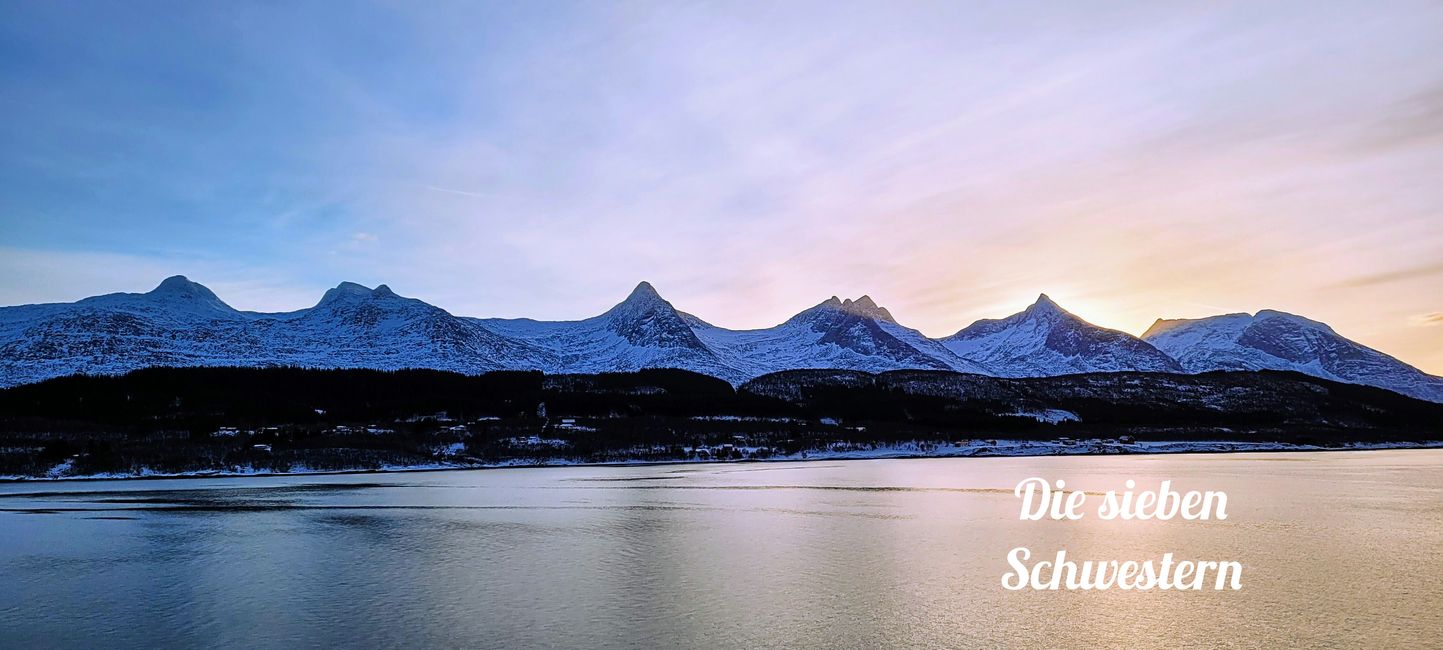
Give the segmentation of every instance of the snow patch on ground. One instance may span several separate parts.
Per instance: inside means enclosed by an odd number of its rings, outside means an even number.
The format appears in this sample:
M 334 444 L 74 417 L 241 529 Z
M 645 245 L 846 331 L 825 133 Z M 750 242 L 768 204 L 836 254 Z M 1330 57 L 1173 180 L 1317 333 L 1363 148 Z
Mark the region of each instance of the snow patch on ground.
M 1070 411 L 1059 409 L 1045 409 L 1037 411 L 1019 411 L 1007 414 L 1018 417 L 1030 417 L 1035 419 L 1039 422 L 1051 424 L 1057 424 L 1063 422 L 1081 422 L 1080 417 L 1075 413 Z
M 1347 451 L 1443 448 L 1443 441 L 1366 443 L 1358 442 L 1327 446 L 1266 442 L 1216 441 L 1176 441 L 1122 442 L 1112 439 L 1030 441 L 989 439 L 952 442 L 913 441 L 888 445 L 838 442 L 817 449 L 745 459 L 752 462 L 883 459 L 894 458 L 1011 457 L 1059 455 L 1099 455 L 1307 451 Z M 449 470 L 498 468 L 601 465 L 620 466 L 658 464 L 738 462 L 730 459 L 698 460 L 693 458 L 659 461 L 638 458 L 604 462 L 590 462 L 564 457 L 545 457 L 486 463 L 452 461 L 405 465 L 383 465 L 380 469 L 320 470 L 297 466 L 286 472 L 274 472 L 247 466 L 222 470 L 164 473 L 142 467 L 133 473 L 112 473 L 77 476 L 63 476 L 56 473 L 64 464 L 53 469 L 44 477 L 0 475 L 0 481 L 93 480 L 143 478 L 195 478 Z M 736 450 L 748 455 L 757 455 L 770 451 L 763 448 L 743 447 Z

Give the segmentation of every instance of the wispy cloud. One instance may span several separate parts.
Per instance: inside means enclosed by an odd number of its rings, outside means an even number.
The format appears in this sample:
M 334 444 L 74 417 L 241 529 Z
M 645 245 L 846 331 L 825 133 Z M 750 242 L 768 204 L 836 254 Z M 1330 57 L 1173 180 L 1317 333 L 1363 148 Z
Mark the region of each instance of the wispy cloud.
M 14 106 L 0 123 L 0 242 L 41 252 L 102 250 L 124 254 L 103 277 L 40 263 L 0 276 L 0 296 L 63 299 L 125 281 L 150 286 L 186 256 L 227 261 L 210 280 L 248 286 L 258 278 L 303 295 L 343 280 L 389 285 L 467 315 L 593 316 L 645 278 L 680 306 L 727 327 L 767 326 L 833 294 L 872 294 L 908 323 L 935 335 L 1024 306 L 1043 291 L 1098 324 L 1140 333 L 1155 318 L 1276 308 L 1316 317 L 1391 353 L 1443 371 L 1439 330 L 1407 327 L 1409 314 L 1431 313 L 1443 284 L 1442 186 L 1443 138 L 1435 137 L 1443 66 L 1443 6 L 1424 3 L 1381 13 L 1367 1 L 1201 4 L 855 3 L 788 3 L 354 4 L 341 16 L 322 4 L 181 5 L 159 18 L 116 8 L 55 3 L 0 3 L 0 34 L 15 65 L 0 66 L 0 93 Z
M 1411 319 L 1414 324 L 1420 326 L 1443 326 L 1443 312 L 1433 312 L 1431 313 L 1416 315 Z
M 426 186 L 426 189 L 430 191 L 457 195 L 480 198 L 485 198 L 491 196 L 491 195 L 484 193 L 445 188 L 433 186 Z
M 1437 263 L 1417 266 L 1408 268 L 1365 275 L 1341 282 L 1333 286 L 1340 288 L 1360 288 L 1437 276 L 1443 276 L 1443 263 Z

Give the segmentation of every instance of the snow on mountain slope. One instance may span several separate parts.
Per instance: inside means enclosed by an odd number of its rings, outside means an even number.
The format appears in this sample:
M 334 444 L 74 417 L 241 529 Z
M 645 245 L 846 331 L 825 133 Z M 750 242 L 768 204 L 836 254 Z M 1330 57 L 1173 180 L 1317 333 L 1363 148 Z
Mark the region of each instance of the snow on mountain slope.
M 907 368 L 943 369 L 988 374 L 985 367 L 956 357 L 936 342 L 896 323 L 885 309 L 877 306 L 869 296 L 843 301 L 835 296 L 772 328 L 740 331 L 724 329 L 696 320 L 691 324 L 698 337 L 750 376 L 791 369 L 839 369 L 877 371 Z
M 252 327 L 258 337 L 268 342 L 271 362 L 306 366 L 393 369 L 420 367 L 472 373 L 516 367 L 544 367 L 554 363 L 554 357 L 542 349 L 501 336 L 470 320 L 453 316 L 449 312 L 420 300 L 398 296 L 383 284 L 372 290 L 356 283 L 345 282 L 326 292 L 318 304 L 310 309 L 254 319 Z
M 1284 369 L 1342 381 L 1376 386 L 1443 403 L 1443 380 L 1337 335 L 1326 325 L 1274 310 L 1183 321 L 1158 321 L 1141 339 L 1086 323 L 1043 296 L 1023 312 L 1004 319 L 979 321 L 950 337 L 936 341 L 902 325 L 866 295 L 854 301 L 832 298 L 768 329 L 737 331 L 718 327 L 676 309 L 644 281 L 621 303 L 597 317 L 567 322 L 461 318 L 420 300 L 399 296 L 383 284 L 373 289 L 347 282 L 329 290 L 315 306 L 288 313 L 259 313 L 234 310 L 204 286 L 175 275 L 147 293 L 116 293 L 66 303 L 0 307 L 0 387 L 78 373 L 113 374 L 149 366 L 279 365 L 389 369 L 430 368 L 472 373 L 503 369 L 533 369 L 553 373 L 585 373 L 667 367 L 688 369 L 737 382 L 771 372 L 796 369 L 862 370 L 939 369 L 1013 377 L 1130 370 L 1192 372 L 1219 369 Z
M 1328 325 L 1284 312 L 1264 310 L 1254 315 L 1240 313 L 1197 319 L 1158 320 L 1141 338 L 1174 357 L 1187 372 L 1203 372 L 1211 370 L 1291 370 L 1338 381 L 1376 386 L 1430 401 L 1443 402 L 1443 378 L 1429 375 L 1399 360 L 1340 336 Z
M 205 286 L 191 281 L 184 276 L 177 275 L 165 279 L 152 291 L 141 294 L 119 293 L 86 298 L 75 304 L 79 306 L 145 315 L 162 315 L 172 317 L 191 317 L 199 319 L 230 319 L 245 318 L 247 314 L 237 311 L 224 302 Z
M 229 307 L 206 288 L 179 275 L 167 279 L 149 293 L 116 293 L 84 299 L 75 303 L 28 305 L 0 308 L 0 386 L 37 381 L 50 377 L 78 373 L 114 373 L 151 365 L 217 365 L 245 355 L 252 347 L 244 329 L 250 316 Z
M 1126 333 L 1095 326 L 1068 312 L 1043 293 L 1035 303 L 1019 313 L 1006 318 L 980 320 L 949 337 L 940 340 L 943 345 L 959 357 L 983 364 L 999 376 L 1010 377 L 1048 376 L 1092 372 L 1136 371 L 1181 372 L 1178 363 L 1151 345 Z
M 421 301 L 399 297 L 383 286 L 373 290 L 348 282 L 330 290 L 316 307 L 278 315 L 236 311 L 203 286 L 176 275 L 146 294 L 109 294 L 66 304 L 29 305 L 0 308 L 0 387 L 76 373 L 114 374 L 149 366 L 255 366 L 288 365 L 390 369 L 422 367 L 472 372 L 503 368 L 500 361 L 541 365 L 549 360 L 544 352 L 504 338 Z
M 475 319 L 477 323 L 497 333 L 538 347 L 554 357 L 553 365 L 538 368 L 551 372 L 587 373 L 668 367 L 692 370 L 731 380 L 744 378 L 739 370 L 720 357 L 693 332 L 690 321 L 701 321 L 678 311 L 658 294 L 648 282 L 641 282 L 625 300 L 599 316 L 577 321 L 539 321 L 528 319 Z

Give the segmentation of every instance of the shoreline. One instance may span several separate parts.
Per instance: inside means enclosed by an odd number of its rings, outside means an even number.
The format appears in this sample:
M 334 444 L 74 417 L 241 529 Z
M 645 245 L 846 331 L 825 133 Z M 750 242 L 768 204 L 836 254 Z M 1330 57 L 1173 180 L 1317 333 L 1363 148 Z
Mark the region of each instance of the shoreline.
M 860 449 L 821 449 L 763 458 L 636 460 L 589 462 L 558 457 L 534 461 L 529 459 L 494 463 L 436 463 L 368 468 L 325 470 L 302 469 L 284 472 L 203 470 L 174 473 L 99 474 L 75 476 L 0 476 L 0 484 L 225 478 L 247 478 L 401 473 L 563 467 L 624 467 L 683 464 L 710 464 L 948 458 L 1003 458 L 1057 456 L 1084 456 L 1315 452 L 1379 451 L 1413 449 L 1443 449 L 1443 441 L 1375 443 L 1348 443 L 1327 446 L 1269 442 L 1220 441 L 1191 441 L 1123 443 L 1095 440 L 1071 441 L 1019 441 L 997 440 L 995 444 L 945 445 L 917 443 Z

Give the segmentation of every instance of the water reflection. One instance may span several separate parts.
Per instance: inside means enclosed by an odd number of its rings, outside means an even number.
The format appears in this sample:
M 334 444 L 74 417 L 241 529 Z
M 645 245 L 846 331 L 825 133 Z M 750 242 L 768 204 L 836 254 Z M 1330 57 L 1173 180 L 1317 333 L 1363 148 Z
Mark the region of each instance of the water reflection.
M 98 645 L 292 647 L 298 645 L 653 647 L 1123 646 L 1130 647 L 1212 647 L 1226 634 L 1242 634 L 1259 646 L 1387 644 L 1418 647 L 1443 644 L 1443 451 L 1162 457 L 901 460 L 840 463 L 541 469 L 394 475 L 152 481 L 0 486 L 0 625 L 6 646 Z M 1081 558 L 1143 559 L 1171 552 L 1190 557 L 1238 559 L 1245 567 L 1243 592 L 1008 592 L 999 587 L 1007 550 L 1019 545 Z M 1035 475 L 1066 478 L 1070 486 L 1101 493 L 1132 477 L 1143 489 L 1169 478 L 1176 486 L 1229 491 L 1227 522 L 1019 522 L 1011 489 L 1018 479 Z

